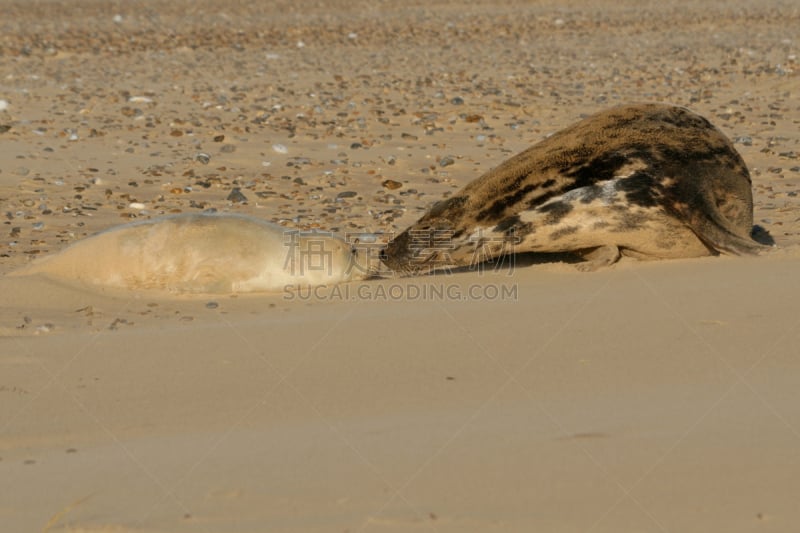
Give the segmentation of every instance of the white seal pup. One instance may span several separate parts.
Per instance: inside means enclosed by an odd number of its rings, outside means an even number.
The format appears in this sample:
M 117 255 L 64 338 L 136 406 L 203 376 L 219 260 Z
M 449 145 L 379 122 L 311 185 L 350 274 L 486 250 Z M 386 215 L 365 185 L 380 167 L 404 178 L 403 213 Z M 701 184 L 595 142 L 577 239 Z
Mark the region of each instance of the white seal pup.
M 644 258 L 684 258 L 718 254 L 752 254 L 769 248 L 753 240 L 753 203 L 749 171 L 730 141 L 706 119 L 681 107 L 658 104 L 639 104 L 616 107 L 591 116 L 555 134 L 493 168 L 448 199 L 434 205 L 422 218 L 390 242 L 380 257 L 393 271 L 408 272 L 451 266 L 469 266 L 510 253 L 528 252 L 551 253 L 573 252 L 587 262 L 577 264 L 582 271 L 614 263 L 623 254 Z
M 195 214 L 172 216 L 115 227 L 77 242 L 59 253 L 46 257 L 11 274 L 16 276 L 38 274 L 91 286 L 136 290 L 156 290 L 183 293 L 233 293 L 282 290 L 287 286 L 312 286 L 338 283 L 368 277 L 366 266 L 359 263 L 359 251 L 340 238 L 326 232 L 292 230 L 250 217 L 236 215 Z

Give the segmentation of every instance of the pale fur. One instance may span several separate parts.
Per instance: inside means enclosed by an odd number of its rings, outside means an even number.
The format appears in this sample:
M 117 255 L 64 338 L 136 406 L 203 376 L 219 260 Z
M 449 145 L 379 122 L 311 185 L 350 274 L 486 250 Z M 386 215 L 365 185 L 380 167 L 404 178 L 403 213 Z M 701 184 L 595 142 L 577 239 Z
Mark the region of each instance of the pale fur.
M 41 274 L 63 280 L 92 286 L 136 290 L 140 289 L 195 293 L 226 293 L 282 290 L 288 285 L 303 286 L 332 284 L 367 277 L 356 253 L 348 243 L 328 233 L 293 232 L 289 229 L 241 215 L 180 215 L 116 227 L 80 241 L 60 252 L 29 265 L 12 275 Z

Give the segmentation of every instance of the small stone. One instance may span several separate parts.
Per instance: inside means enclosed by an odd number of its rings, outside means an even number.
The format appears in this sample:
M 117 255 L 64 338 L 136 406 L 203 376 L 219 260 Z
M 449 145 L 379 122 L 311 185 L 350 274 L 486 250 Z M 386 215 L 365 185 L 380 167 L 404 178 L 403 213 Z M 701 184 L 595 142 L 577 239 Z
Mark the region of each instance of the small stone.
M 211 158 L 209 154 L 205 153 L 197 153 L 194 158 L 197 161 L 205 165 L 209 163 Z
M 353 191 L 344 191 L 337 194 L 337 199 L 351 198 L 357 196 L 357 192 Z
M 274 151 L 281 154 L 286 154 L 288 153 L 288 149 L 285 145 L 281 144 L 274 144 L 272 147 L 273 151 Z
M 216 142 L 220 142 L 224 141 L 225 137 L 225 135 L 218 135 L 213 137 L 213 141 Z
M 453 165 L 455 163 L 455 159 L 451 156 L 447 156 L 442 158 L 439 162 L 440 167 L 445 167 Z
M 239 187 L 234 187 L 226 199 L 233 203 L 247 203 L 247 198 L 241 191 Z
M 4 99 L 0 99 L 0 111 L 4 111 L 8 109 L 9 104 L 8 101 Z
M 465 103 L 464 102 L 463 98 L 459 97 L 455 97 L 451 99 L 451 104 L 456 105 L 462 105 Z
M 236 146 L 232 144 L 225 144 L 219 149 L 223 153 L 232 153 L 236 150 Z
M 748 146 L 752 146 L 752 138 L 749 136 L 739 136 L 734 139 L 734 143 L 743 144 L 741 145 Z
M 143 115 L 143 113 L 141 109 L 135 108 L 133 108 L 129 106 L 124 106 L 121 110 L 121 112 L 124 116 L 129 117 L 135 117 Z
M 218 302 L 214 301 L 210 301 L 206 303 L 205 306 L 208 309 L 217 309 L 219 306 Z
M 402 183 L 394 180 L 388 179 L 382 182 L 382 187 L 392 190 L 398 189 L 398 188 L 402 187 Z
M 14 170 L 14 174 L 21 176 L 27 176 L 30 172 L 30 170 L 26 167 L 19 167 Z

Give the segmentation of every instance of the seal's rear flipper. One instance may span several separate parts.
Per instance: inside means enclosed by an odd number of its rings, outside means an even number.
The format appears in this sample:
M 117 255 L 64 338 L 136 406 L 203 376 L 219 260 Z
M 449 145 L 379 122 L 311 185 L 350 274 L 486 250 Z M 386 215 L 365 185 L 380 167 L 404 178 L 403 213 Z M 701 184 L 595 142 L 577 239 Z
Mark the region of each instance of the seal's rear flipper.
M 712 250 L 723 254 L 742 255 L 755 255 L 768 250 L 773 246 L 766 244 L 762 244 L 759 239 L 740 236 L 724 227 L 718 224 L 712 223 L 703 224 L 701 231 L 693 227 L 692 228 L 700 239 Z M 771 240 L 771 236 L 766 232 L 767 237 Z
M 768 246 L 776 246 L 776 242 L 771 235 L 768 230 L 758 225 L 753 225 L 751 232 L 751 236 L 753 240 L 763 245 Z

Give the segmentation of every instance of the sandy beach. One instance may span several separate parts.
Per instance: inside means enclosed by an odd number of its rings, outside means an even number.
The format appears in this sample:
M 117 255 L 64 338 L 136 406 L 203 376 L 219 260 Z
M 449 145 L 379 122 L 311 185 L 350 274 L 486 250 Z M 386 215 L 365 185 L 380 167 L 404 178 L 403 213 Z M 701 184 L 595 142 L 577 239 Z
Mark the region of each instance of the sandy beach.
M 791 1 L 533 2 L 291 2 L 83 0 L 76 2 L 10 0 L 0 16 L 0 455 L 0 532 L 361 532 L 384 531 L 710 532 L 790 532 L 800 520 L 800 360 L 800 157 L 800 6 Z M 589 274 L 557 260 L 540 262 L 525 257 L 496 270 L 359 281 L 314 290 L 259 294 L 178 295 L 144 291 L 94 290 L 38 276 L 4 276 L 109 227 L 174 214 L 210 212 L 249 215 L 293 230 L 399 233 L 428 209 L 504 159 L 591 113 L 626 101 L 681 104 L 708 118 L 733 141 L 752 174 L 756 223 L 769 231 L 778 246 L 759 257 L 720 257 L 652 262 L 628 260 Z

